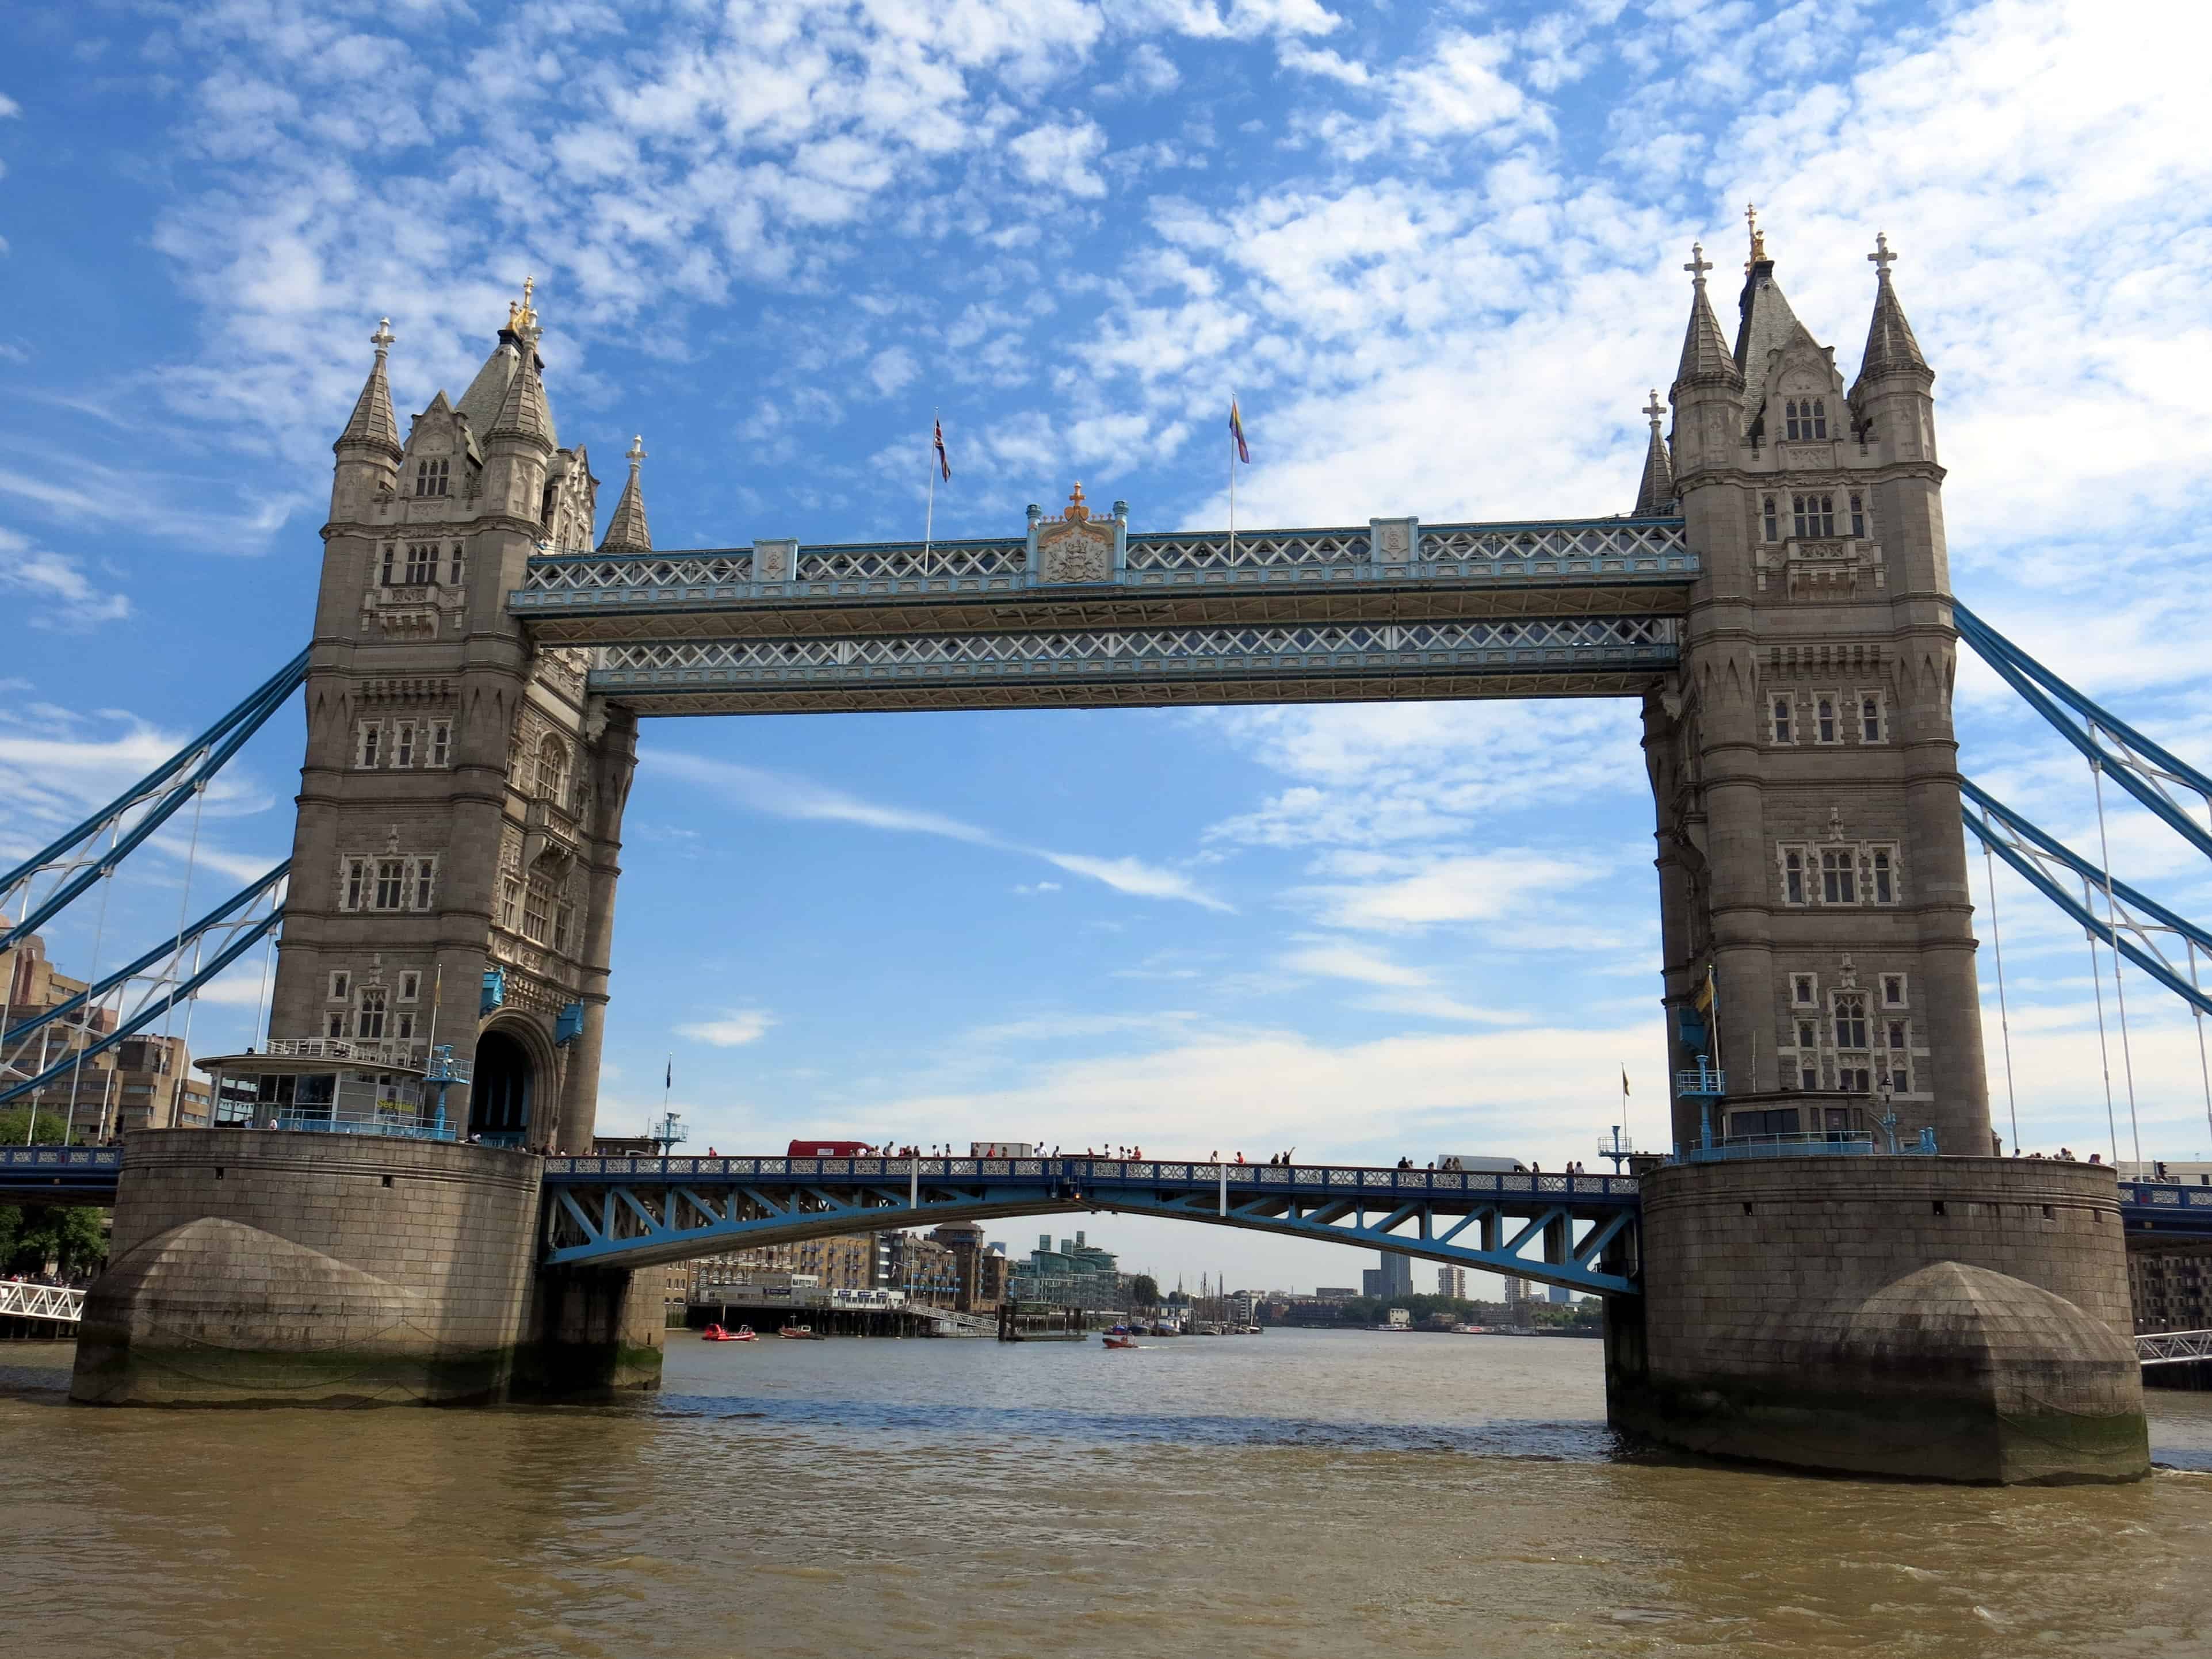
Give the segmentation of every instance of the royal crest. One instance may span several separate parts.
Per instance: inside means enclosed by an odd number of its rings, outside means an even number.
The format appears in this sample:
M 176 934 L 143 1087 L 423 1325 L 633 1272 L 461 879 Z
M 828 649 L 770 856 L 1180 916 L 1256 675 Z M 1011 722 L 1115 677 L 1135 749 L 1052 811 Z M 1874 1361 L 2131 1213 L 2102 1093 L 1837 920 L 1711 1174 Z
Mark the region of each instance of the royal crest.
M 1073 485 L 1069 502 L 1060 517 L 1040 524 L 1037 530 L 1040 580 L 1047 585 L 1108 581 L 1113 579 L 1115 538 L 1111 523 L 1092 520 L 1079 481 Z

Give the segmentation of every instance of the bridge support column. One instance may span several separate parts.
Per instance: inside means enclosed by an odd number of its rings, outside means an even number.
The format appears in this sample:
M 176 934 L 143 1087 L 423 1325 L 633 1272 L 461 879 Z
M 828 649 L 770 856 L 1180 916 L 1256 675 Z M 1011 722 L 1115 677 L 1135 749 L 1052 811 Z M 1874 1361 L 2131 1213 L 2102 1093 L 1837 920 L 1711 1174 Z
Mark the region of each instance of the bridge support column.
M 658 1389 L 660 1381 L 665 1322 L 662 1298 L 651 1288 L 659 1271 L 568 1267 L 540 1269 L 533 1277 L 523 1326 L 526 1340 L 519 1352 L 510 1390 L 513 1398 L 530 1401 L 590 1400 L 621 1392 Z
M 626 1304 L 618 1291 L 576 1303 L 533 1295 L 542 1161 L 528 1153 L 485 1146 L 252 1129 L 142 1131 L 132 1135 L 117 1196 L 111 1266 L 87 1297 L 70 1395 L 80 1402 L 141 1405 L 324 1405 L 489 1402 L 507 1398 L 519 1377 L 540 1382 L 547 1370 L 541 1331 L 589 1335 Z
M 1644 1178 L 1642 1312 L 1607 1336 L 1608 1411 L 1614 1426 L 1692 1451 L 1827 1470 L 1988 1484 L 2136 1480 L 2148 1474 L 2148 1442 L 2114 1176 L 2103 1167 L 1985 1158 L 1847 1157 L 1660 1166 Z

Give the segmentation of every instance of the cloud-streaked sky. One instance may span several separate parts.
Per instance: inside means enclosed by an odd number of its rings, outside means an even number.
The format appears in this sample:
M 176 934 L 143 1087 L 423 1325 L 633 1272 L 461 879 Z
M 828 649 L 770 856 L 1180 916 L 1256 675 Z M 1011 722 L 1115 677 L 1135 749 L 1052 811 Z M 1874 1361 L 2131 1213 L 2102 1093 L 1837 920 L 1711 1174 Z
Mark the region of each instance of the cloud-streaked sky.
M 932 411 L 944 418 L 956 476 L 934 501 L 939 535 L 1013 532 L 1027 502 L 1127 498 L 1140 529 L 1216 525 L 1225 514 L 1227 398 L 1241 397 L 1255 459 L 1237 484 L 1246 526 L 1612 514 L 1634 499 L 1647 391 L 1673 372 L 1693 237 L 1730 273 L 1755 199 L 1784 289 L 1849 377 L 1866 329 L 1875 232 L 1899 249 L 1899 289 L 1935 369 L 1955 586 L 1986 618 L 2200 764 L 2211 761 L 2203 529 L 2212 465 L 2212 166 L 2198 82 L 2212 23 L 2186 3 L 1648 3 L 1374 5 L 1351 0 L 885 0 L 868 4 L 545 0 L 526 6 L 126 1 L 11 10 L 0 30 L 0 853 L 106 797 L 295 651 L 307 623 L 332 440 L 389 315 L 401 416 L 465 384 L 525 273 L 533 273 L 562 441 L 587 443 L 605 477 L 635 431 L 659 546 L 878 539 L 920 531 Z M 1630 1071 L 1632 1132 L 1664 1133 L 1651 821 L 1632 705 L 1597 702 L 656 721 L 630 809 L 602 1121 L 630 1127 L 658 1109 L 666 1057 L 701 1146 L 778 1143 L 793 1131 L 1425 1159 L 1444 1150 L 1590 1159 Z M 2022 1139 L 2107 1145 L 2087 947 L 2021 884 L 1999 880 Z M 2095 809 L 2079 763 L 1972 662 L 1961 667 L 1959 725 L 1969 772 L 2077 847 L 2095 848 Z M 195 902 L 284 854 L 300 728 L 288 714 L 204 806 Z M 2172 1156 L 2212 1146 L 2192 1022 L 2132 978 L 2130 1055 L 2146 1147 Z M 1328 1249 L 1097 1217 L 1089 1231 L 1158 1273 L 1341 1284 L 1360 1263 Z M 2198 857 L 2131 808 L 2110 825 L 2121 874 L 2203 915 L 2212 895 Z M 170 838 L 115 894 L 109 929 L 133 946 L 174 920 L 185 842 Z M 195 1018 L 199 1048 L 243 1040 L 255 993 L 243 974 Z M 54 930 L 65 963 L 93 957 L 89 918 Z M 1993 1097 L 2007 1101 L 1988 952 Z

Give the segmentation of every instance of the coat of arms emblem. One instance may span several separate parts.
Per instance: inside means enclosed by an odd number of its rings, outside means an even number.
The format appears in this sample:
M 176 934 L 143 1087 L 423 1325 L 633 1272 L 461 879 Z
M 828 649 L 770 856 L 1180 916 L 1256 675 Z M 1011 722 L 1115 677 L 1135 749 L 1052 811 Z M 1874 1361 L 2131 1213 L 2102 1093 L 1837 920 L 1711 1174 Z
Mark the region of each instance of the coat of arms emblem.
M 1048 584 L 1099 582 L 1113 580 L 1115 538 L 1111 526 L 1092 520 L 1079 482 L 1074 485 L 1068 505 L 1059 518 L 1040 524 L 1037 532 L 1040 580 Z

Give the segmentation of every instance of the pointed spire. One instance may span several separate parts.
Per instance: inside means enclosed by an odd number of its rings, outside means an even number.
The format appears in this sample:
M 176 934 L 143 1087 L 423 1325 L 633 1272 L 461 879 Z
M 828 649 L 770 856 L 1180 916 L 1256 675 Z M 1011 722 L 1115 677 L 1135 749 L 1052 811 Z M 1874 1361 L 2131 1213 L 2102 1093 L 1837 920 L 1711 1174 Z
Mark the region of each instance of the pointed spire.
M 1650 439 L 1633 516 L 1639 518 L 1668 515 L 1674 503 L 1675 495 L 1671 459 L 1662 430 L 1662 417 L 1666 410 L 1655 387 L 1644 410 L 1650 422 Z
M 1878 234 L 1875 251 L 1865 257 L 1877 267 L 1877 292 L 1859 377 L 1861 381 L 1897 372 L 1932 376 L 1892 283 L 1888 267 L 1899 257 L 1890 251 L 1885 234 Z
M 1693 259 L 1683 267 L 1693 276 L 1693 299 L 1674 388 L 1678 392 L 1686 386 L 1717 385 L 1740 391 L 1743 385 L 1743 376 L 1721 332 L 1708 299 L 1706 273 L 1714 268 L 1705 258 L 1701 243 L 1693 244 Z
M 641 463 L 646 457 L 641 435 L 635 437 L 626 456 L 629 464 L 629 474 L 598 550 L 604 553 L 648 553 L 653 550 L 642 499 L 640 478 Z
M 374 363 L 343 430 L 333 447 L 335 450 L 357 444 L 387 454 L 396 462 L 402 453 L 388 384 L 387 354 L 395 338 L 389 328 L 389 318 L 384 318 L 370 340 L 375 350 Z
M 526 340 L 488 436 L 495 439 L 503 436 L 520 436 L 541 442 L 550 449 L 554 445 L 554 428 L 536 364 L 536 355 Z

